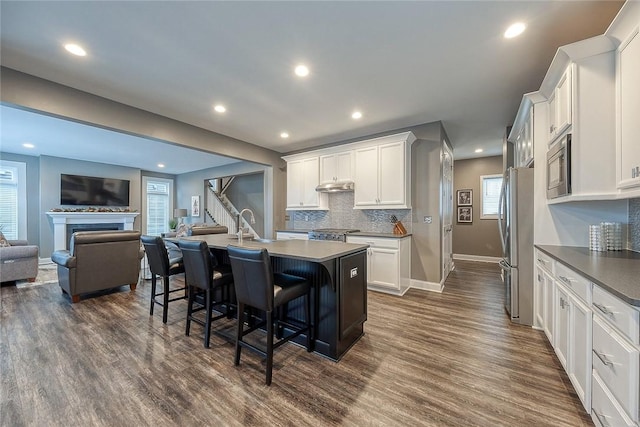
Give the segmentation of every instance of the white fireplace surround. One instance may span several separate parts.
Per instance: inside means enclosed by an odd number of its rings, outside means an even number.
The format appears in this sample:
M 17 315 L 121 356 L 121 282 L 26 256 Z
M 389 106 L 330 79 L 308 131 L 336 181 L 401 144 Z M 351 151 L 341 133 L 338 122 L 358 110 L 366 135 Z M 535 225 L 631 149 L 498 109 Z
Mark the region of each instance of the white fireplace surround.
M 54 232 L 54 250 L 62 250 L 67 249 L 67 224 L 98 224 L 113 223 L 122 224 L 124 230 L 133 230 L 133 226 L 135 218 L 140 213 L 134 212 L 47 212 L 47 215 L 52 219 Z

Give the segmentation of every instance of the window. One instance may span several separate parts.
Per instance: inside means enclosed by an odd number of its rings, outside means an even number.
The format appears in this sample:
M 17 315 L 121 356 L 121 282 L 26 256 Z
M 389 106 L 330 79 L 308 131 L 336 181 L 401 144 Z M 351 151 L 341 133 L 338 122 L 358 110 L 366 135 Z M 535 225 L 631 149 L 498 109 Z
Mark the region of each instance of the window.
M 481 214 L 480 219 L 498 219 L 498 211 L 499 199 L 503 180 L 503 176 L 499 174 L 493 175 L 484 175 L 480 177 L 481 191 Z
M 7 239 L 27 239 L 26 221 L 27 217 L 26 206 L 26 164 L 21 162 L 3 161 L 0 164 L 0 229 Z
M 144 226 L 145 234 L 153 236 L 159 236 L 163 233 L 169 231 L 169 220 L 173 217 L 171 216 L 172 208 L 173 180 L 167 179 L 148 177 L 143 177 L 143 187 L 145 194 L 143 198 Z

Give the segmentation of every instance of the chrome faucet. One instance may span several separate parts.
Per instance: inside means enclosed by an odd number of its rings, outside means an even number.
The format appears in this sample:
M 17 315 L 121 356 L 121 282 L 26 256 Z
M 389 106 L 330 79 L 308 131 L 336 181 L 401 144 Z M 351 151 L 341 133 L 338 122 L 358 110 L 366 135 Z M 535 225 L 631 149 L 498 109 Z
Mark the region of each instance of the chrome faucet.
M 242 216 L 245 212 L 249 212 L 251 215 L 250 222 L 251 224 L 255 224 L 255 219 L 254 214 L 251 209 L 246 208 L 242 210 L 241 210 L 237 218 L 237 235 L 240 243 L 242 240 L 242 229 L 241 224 Z

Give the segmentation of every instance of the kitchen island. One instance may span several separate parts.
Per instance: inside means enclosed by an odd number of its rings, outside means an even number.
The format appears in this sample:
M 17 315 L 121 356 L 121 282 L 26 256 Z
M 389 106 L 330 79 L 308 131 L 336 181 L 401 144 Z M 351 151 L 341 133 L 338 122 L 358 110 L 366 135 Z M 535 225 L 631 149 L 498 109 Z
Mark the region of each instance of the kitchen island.
M 251 249 L 266 248 L 270 255 L 274 272 L 282 272 L 307 278 L 312 286 L 312 310 L 314 351 L 335 361 L 339 360 L 364 333 L 363 325 L 367 317 L 367 265 L 366 252 L 368 245 L 326 241 L 280 240 L 252 240 L 244 239 L 240 244 L 236 236 L 224 234 L 193 236 L 179 238 L 186 240 L 201 240 L 206 242 L 211 250 L 223 262 L 228 261 L 226 250 L 228 244 Z M 287 316 L 300 321 L 304 318 L 304 309 L 301 301 L 295 300 L 288 305 Z M 302 345 L 305 341 L 306 337 L 302 335 L 295 340 Z M 180 239 L 169 239 L 176 242 Z

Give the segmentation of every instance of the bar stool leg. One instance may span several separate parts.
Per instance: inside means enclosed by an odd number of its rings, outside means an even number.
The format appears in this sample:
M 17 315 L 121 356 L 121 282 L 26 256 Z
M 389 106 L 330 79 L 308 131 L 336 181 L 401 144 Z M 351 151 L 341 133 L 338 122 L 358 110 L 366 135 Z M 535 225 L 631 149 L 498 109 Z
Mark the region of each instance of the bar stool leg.
M 189 293 L 188 302 L 188 307 L 186 323 L 186 328 L 185 335 L 189 337 L 190 331 L 191 319 L 193 311 L 193 304 L 195 296 L 195 291 L 194 289 L 190 289 Z
M 152 273 L 151 284 L 152 285 L 151 290 L 150 314 L 152 316 L 154 312 L 155 297 L 156 291 L 156 275 Z
M 165 276 L 163 279 L 164 288 L 163 301 L 163 323 L 167 323 L 168 316 L 169 294 L 170 287 L 169 284 L 169 276 Z
M 267 338 L 266 375 L 266 385 L 271 385 L 272 379 L 273 353 L 273 340 L 274 336 L 273 325 L 273 311 L 266 311 L 267 325 Z
M 312 351 L 312 336 L 310 305 L 311 307 L 310 300 L 310 295 L 309 293 L 304 296 L 305 304 L 305 318 L 307 330 L 306 335 L 307 335 L 306 344 L 306 349 L 308 353 Z
M 205 299 L 205 328 L 204 345 L 206 349 L 210 347 L 211 321 L 211 316 L 212 294 L 212 290 L 207 288 Z
M 235 350 L 235 355 L 234 366 L 238 366 L 240 362 L 241 351 L 241 347 L 240 343 L 242 340 L 243 329 L 244 319 L 244 313 L 245 305 L 242 303 L 238 303 L 238 315 L 237 313 L 238 318 L 236 339 Z

